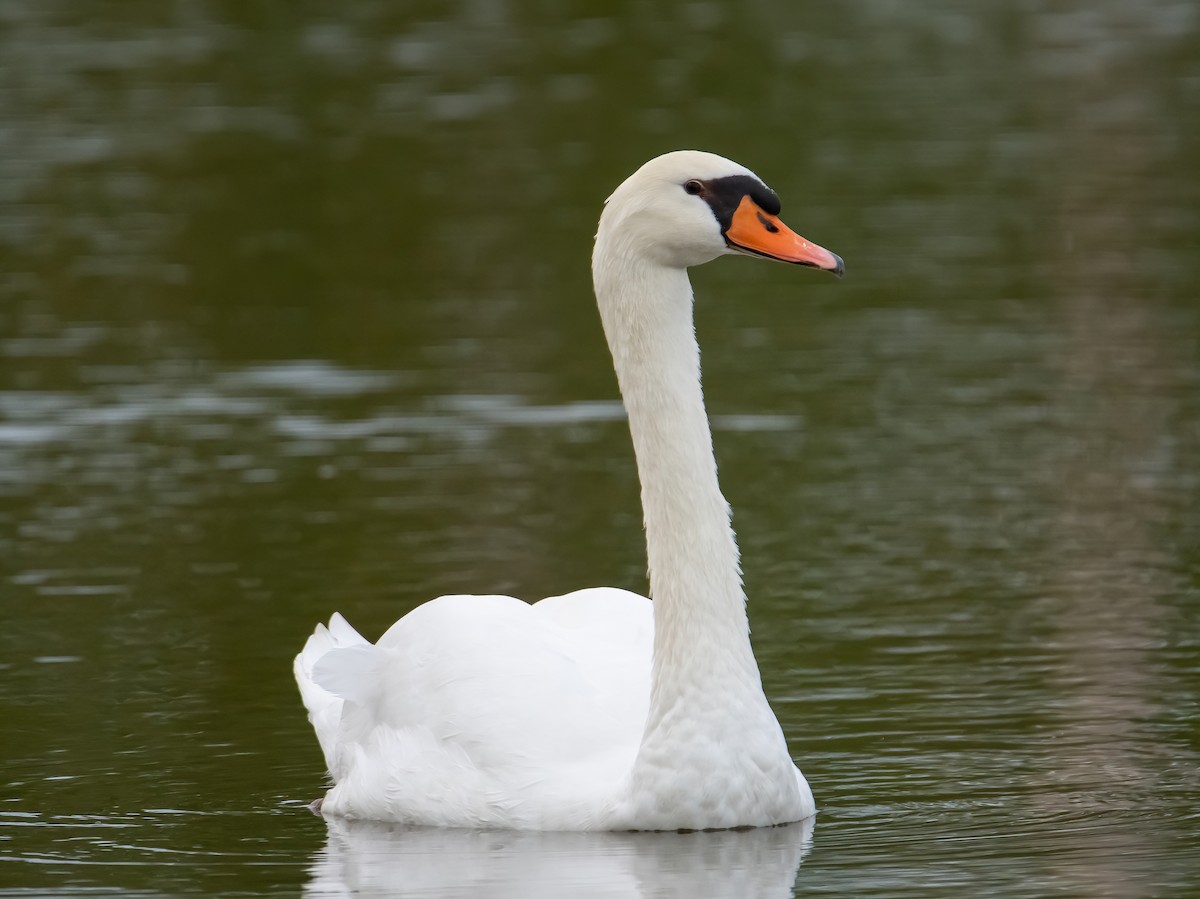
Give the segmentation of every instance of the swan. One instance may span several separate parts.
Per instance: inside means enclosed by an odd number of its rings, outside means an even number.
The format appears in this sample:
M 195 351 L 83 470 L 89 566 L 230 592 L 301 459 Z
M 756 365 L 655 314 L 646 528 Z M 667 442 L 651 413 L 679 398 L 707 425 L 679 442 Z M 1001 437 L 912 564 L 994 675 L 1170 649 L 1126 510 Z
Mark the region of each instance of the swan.
M 678 150 L 648 161 L 611 194 L 600 217 L 592 261 L 595 294 L 628 418 L 641 486 L 651 600 L 618 588 L 591 588 L 530 603 L 500 595 L 447 595 L 413 608 L 371 645 L 338 614 L 314 631 L 294 661 L 295 676 L 333 783 L 318 808 L 327 817 L 449 827 L 571 831 L 713 829 L 766 826 L 802 820 L 816 812 L 810 787 L 790 756 L 781 727 L 766 699 L 751 645 L 737 548 L 728 504 L 721 493 L 702 391 L 688 267 L 738 252 L 843 274 L 841 258 L 795 234 L 778 218 L 780 199 L 751 170 L 715 154 Z

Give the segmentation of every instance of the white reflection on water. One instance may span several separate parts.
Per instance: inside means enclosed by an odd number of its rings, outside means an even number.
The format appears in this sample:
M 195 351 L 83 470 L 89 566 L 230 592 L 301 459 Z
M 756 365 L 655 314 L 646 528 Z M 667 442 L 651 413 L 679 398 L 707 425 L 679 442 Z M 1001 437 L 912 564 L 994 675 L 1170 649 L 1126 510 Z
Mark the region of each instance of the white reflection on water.
M 308 897 L 362 896 L 415 897 L 555 897 L 632 897 L 675 896 L 702 899 L 720 897 L 766 899 L 791 896 L 798 869 L 812 842 L 813 819 L 791 825 L 742 831 L 643 833 L 564 833 L 452 830 L 329 820 L 327 844 L 317 855 L 305 893 Z
M 129 435 L 102 431 L 106 428 L 133 427 L 152 422 L 161 429 L 177 423 L 189 437 L 198 423 L 227 424 L 231 420 L 265 419 L 282 439 L 359 439 L 394 433 L 443 434 L 473 436 L 503 428 L 530 428 L 598 424 L 624 420 L 624 409 L 619 400 L 588 400 L 538 406 L 515 394 L 440 394 L 417 390 L 424 398 L 404 408 L 386 405 L 415 374 L 348 369 L 324 360 L 297 360 L 201 374 L 199 378 L 172 378 L 160 372 L 136 373 L 141 382 L 100 385 L 89 391 L 0 390 L 0 449 L 96 439 L 105 434 L 119 445 Z M 714 415 L 712 424 L 717 431 L 764 432 L 795 430 L 803 425 L 797 416 L 760 414 Z M 376 396 L 382 405 L 367 416 L 345 419 L 313 405 L 318 402 Z M 211 436 L 227 436 L 224 428 Z M 7 467 L 0 458 L 0 472 Z M 128 379 L 128 371 L 116 373 Z

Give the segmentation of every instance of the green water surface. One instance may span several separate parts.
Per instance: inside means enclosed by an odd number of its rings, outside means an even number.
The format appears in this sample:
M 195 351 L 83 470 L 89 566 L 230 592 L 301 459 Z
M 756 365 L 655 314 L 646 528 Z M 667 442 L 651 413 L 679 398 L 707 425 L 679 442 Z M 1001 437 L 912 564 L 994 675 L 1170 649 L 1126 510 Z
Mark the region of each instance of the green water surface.
M 0 896 L 636 896 L 1189 897 L 1200 895 L 1200 20 L 1195 2 L 916 2 L 463 3 L 6 0 L 0 10 Z M 504 592 L 530 599 L 603 583 L 645 591 L 645 560 L 633 457 L 589 285 L 588 256 L 602 199 L 646 158 L 681 146 L 714 150 L 752 167 L 782 195 L 785 222 L 846 258 L 847 279 L 731 258 L 695 271 L 698 327 L 723 486 L 734 507 L 763 682 L 822 810 L 809 826 L 726 834 L 554 835 L 328 827 L 304 808 L 324 787 L 321 758 L 290 676 L 291 659 L 316 622 L 338 609 L 372 639 L 413 605 L 444 592 Z

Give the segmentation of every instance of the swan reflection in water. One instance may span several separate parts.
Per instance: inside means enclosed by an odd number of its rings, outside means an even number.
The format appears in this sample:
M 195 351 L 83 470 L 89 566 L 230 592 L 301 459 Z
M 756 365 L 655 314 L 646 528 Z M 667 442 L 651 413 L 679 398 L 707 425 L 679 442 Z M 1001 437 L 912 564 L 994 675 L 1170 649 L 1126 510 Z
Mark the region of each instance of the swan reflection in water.
M 812 843 L 813 817 L 794 824 L 738 831 L 597 833 L 441 829 L 327 818 L 328 843 L 316 856 L 305 892 L 306 897 L 510 897 L 514 899 L 677 896 L 692 899 L 768 899 L 791 896 L 800 864 Z

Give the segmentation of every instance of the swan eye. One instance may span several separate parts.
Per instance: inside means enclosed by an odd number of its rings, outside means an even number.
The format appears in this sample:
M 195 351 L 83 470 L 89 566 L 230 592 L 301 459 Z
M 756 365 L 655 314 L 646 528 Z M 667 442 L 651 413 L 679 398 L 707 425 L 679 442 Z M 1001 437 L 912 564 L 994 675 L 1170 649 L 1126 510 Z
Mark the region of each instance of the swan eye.
M 684 190 L 690 195 L 699 195 L 703 190 L 703 186 L 699 180 L 690 180 L 684 184 Z

